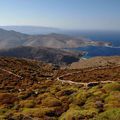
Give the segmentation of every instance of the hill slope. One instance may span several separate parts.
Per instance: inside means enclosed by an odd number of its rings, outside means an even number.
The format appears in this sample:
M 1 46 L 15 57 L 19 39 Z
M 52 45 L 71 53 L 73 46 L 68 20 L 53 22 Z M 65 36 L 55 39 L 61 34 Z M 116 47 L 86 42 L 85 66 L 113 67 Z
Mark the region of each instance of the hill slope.
M 13 31 L 9 31 L 1 29 L 0 30 L 0 49 L 11 48 L 12 47 L 16 47 L 22 45 L 26 40 L 28 36 L 28 35 Z
M 43 62 L 32 60 L 21 59 L 5 57 L 0 57 L 0 86 L 1 90 L 7 90 L 5 91 L 13 90 L 17 89 L 17 90 L 22 87 L 22 88 L 27 89 L 25 88 L 29 87 L 40 80 L 44 79 L 53 75 L 52 69 L 54 69 L 54 66 L 50 65 L 52 64 L 47 64 Z
M 54 69 L 54 66 L 41 62 L 23 59 L 9 58 L 1 57 L 0 60 L 0 119 L 3 120 L 23 120 L 21 119 L 28 120 L 70 120 L 74 119 L 79 120 L 87 120 L 91 119 L 96 120 L 101 120 L 107 118 L 113 120 L 119 120 L 120 116 L 120 83 L 115 81 L 115 82 L 107 84 L 99 84 L 95 86 L 87 88 L 83 88 L 83 87 L 73 83 L 63 83 L 57 80 L 55 76 L 60 74 L 60 76 L 64 73 L 68 74 L 74 70 L 66 69 L 64 70 Z M 120 78 L 120 74 L 119 73 L 120 67 L 114 69 L 114 65 L 113 64 L 110 74 L 115 78 Z M 83 70 L 82 72 L 85 74 L 84 79 L 89 78 L 89 73 Z M 103 74 L 99 68 L 97 71 L 99 74 Z M 77 80 L 77 74 L 74 79 Z M 107 65 L 106 69 L 110 70 Z M 112 77 L 108 79 L 112 81 Z M 99 79 L 102 81 L 104 78 Z M 78 69 L 74 71 L 78 72 Z M 107 74 L 107 70 L 106 70 L 105 74 Z M 109 71 L 108 74 L 109 76 Z
M 97 42 L 83 38 L 80 38 L 72 37 L 65 35 L 61 34 L 57 34 L 53 33 L 55 34 L 41 35 L 28 35 L 13 31 L 9 31 L 1 29 L 0 30 L 0 49 L 9 48 L 20 46 L 34 46 L 34 47 L 38 46 L 54 48 L 68 48 L 84 46 L 91 45 L 100 45 L 105 46 L 103 45 L 108 45 L 111 43 L 101 42 Z
M 18 48 L 13 48 L 5 50 L 0 50 L 0 56 L 5 56 L 14 57 L 23 58 L 32 59 L 41 60 L 41 61 L 55 64 L 59 65 L 70 64 L 73 62 L 79 61 L 79 58 L 85 53 L 83 52 L 75 52 L 64 50 L 56 49 L 52 48 L 38 47 L 16 47 Z
M 112 56 L 110 57 L 95 57 L 88 59 L 82 59 L 78 62 L 72 63 L 70 67 L 70 69 L 76 69 L 91 68 L 96 67 L 109 66 L 113 66 L 120 65 L 120 56 Z

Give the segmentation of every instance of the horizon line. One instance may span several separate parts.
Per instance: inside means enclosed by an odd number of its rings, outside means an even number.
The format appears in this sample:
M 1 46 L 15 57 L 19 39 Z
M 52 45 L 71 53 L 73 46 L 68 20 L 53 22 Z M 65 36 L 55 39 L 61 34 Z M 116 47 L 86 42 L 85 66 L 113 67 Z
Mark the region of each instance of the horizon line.
M 0 27 L 32 27 L 41 28 L 39 27 L 44 28 L 48 28 L 61 30 L 70 31 L 114 31 L 112 32 L 117 31 L 118 32 L 119 31 L 120 33 L 120 30 L 118 30 L 112 29 L 114 30 L 110 29 L 109 30 L 105 29 L 104 30 L 102 29 L 87 29 L 75 28 L 71 29 L 73 28 L 64 28 L 56 27 L 48 26 L 34 25 L 14 25 L 10 24 L 12 25 L 0 25 Z

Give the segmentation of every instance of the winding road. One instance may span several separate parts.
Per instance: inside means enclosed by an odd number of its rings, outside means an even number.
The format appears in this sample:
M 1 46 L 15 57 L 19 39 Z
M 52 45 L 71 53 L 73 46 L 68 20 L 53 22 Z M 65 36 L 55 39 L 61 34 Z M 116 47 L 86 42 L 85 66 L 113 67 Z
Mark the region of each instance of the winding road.
M 67 83 L 71 85 L 74 85 L 72 84 L 77 85 L 81 85 L 85 87 L 94 86 L 100 84 L 100 83 L 103 84 L 117 82 L 115 81 L 103 81 L 89 82 L 75 82 L 70 80 L 66 80 L 62 79 L 64 76 L 68 76 L 69 75 L 81 73 L 81 71 L 77 71 L 79 72 L 68 73 L 60 76 L 56 78 L 57 80 L 58 81 L 62 83 L 62 84 Z M 9 74 L 14 75 L 14 76 L 19 78 L 22 79 L 23 79 L 23 77 L 12 72 L 8 70 L 1 68 L 0 69 L 1 70 Z M 89 70 L 85 71 L 88 72 L 92 72 L 94 70 L 104 69 L 108 67 L 99 67 L 97 68 L 93 68 Z M 120 66 L 116 66 L 119 67 L 120 67 Z M 119 82 L 120 82 L 120 81 L 116 81 Z
M 85 87 L 93 86 L 97 85 L 101 83 L 102 84 L 110 83 L 114 83 L 116 81 L 106 81 L 92 82 L 87 82 L 89 83 L 83 82 L 75 82 L 68 80 L 63 80 L 58 77 L 57 76 L 57 80 L 61 82 L 62 84 L 67 83 L 71 85 L 73 84 L 76 85 L 83 85 Z
M 74 85 L 72 84 L 77 85 L 81 85 L 85 87 L 94 86 L 100 84 L 104 84 L 117 82 L 115 81 L 109 81 L 111 80 L 107 81 L 103 81 L 89 82 L 75 82 L 70 80 L 66 80 L 62 79 L 63 77 L 68 76 L 73 74 L 77 74 L 82 72 L 81 71 L 77 71 L 79 72 L 68 73 L 60 76 L 56 78 L 57 80 L 58 81 L 62 83 L 62 84 L 67 83 L 71 85 Z M 105 69 L 109 67 L 96 67 L 98 68 L 93 68 L 89 70 L 86 70 L 86 72 L 93 72 L 91 71 L 96 70 Z M 120 66 L 116 66 L 114 67 L 111 68 L 119 67 L 120 67 Z M 116 81 L 119 82 L 120 82 L 120 81 Z

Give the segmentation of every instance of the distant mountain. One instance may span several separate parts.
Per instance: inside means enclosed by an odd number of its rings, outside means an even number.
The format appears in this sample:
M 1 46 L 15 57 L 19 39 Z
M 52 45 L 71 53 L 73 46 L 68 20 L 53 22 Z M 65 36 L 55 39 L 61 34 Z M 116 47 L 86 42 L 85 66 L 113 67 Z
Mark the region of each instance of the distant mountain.
M 37 47 L 42 46 L 42 47 L 59 48 L 74 48 L 78 47 L 91 45 L 98 46 L 105 46 L 111 44 L 107 42 L 98 42 L 94 41 L 84 38 L 81 37 L 81 38 L 72 37 L 67 35 L 62 34 L 58 34 L 54 33 L 45 35 L 29 35 L 20 33 L 12 30 L 8 31 L 3 29 L 0 29 L 0 49 L 17 47 L 20 46 L 32 46 L 36 47 L 37 45 Z
M 0 26 L 0 28 L 2 28 L 6 30 L 12 30 L 23 33 L 28 34 L 32 34 L 30 35 L 37 34 L 44 34 L 57 33 L 61 33 L 62 30 L 57 28 L 49 27 L 41 27 L 37 26 L 39 27 L 35 26 Z
M 68 35 L 61 34 L 51 33 L 53 34 L 43 35 L 38 35 L 30 36 L 28 37 L 28 41 L 25 43 L 23 44 L 26 46 L 41 46 L 55 48 L 74 48 L 86 46 L 90 45 L 97 46 L 106 46 L 112 44 L 108 42 L 101 42 L 93 41 L 89 39 L 81 37 L 77 38 L 77 37 L 68 36 Z
M 11 30 L 9 31 L 2 29 L 0 29 L 0 49 L 2 49 L 14 47 L 21 46 L 26 40 L 28 36 L 29 35 L 24 34 L 14 31 Z
M 79 61 L 79 58 L 85 53 L 83 52 L 75 52 L 64 50 L 56 49 L 52 48 L 38 47 L 16 47 L 18 48 L 13 48 L 5 50 L 0 50 L 0 56 L 14 57 L 21 58 L 33 59 L 38 60 L 49 63 L 52 63 L 57 65 L 61 65 L 70 64 L 70 63 Z

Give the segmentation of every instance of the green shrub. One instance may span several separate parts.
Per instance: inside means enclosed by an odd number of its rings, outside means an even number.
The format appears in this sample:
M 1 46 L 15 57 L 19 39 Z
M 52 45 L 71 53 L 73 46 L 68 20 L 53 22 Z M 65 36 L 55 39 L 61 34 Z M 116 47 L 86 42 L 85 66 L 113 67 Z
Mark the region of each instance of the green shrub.
M 94 117 L 97 113 L 96 109 L 84 110 L 79 107 L 80 106 L 75 105 L 71 105 L 68 111 L 62 114 L 59 118 L 59 120 L 83 120 L 88 119 Z
M 23 107 L 28 108 L 32 108 L 36 105 L 35 104 L 34 100 L 24 100 L 20 102 L 20 106 Z
M 76 95 L 74 100 L 75 104 L 79 105 L 80 106 L 84 105 L 86 101 L 88 96 L 89 96 L 89 93 L 85 92 L 87 91 L 82 90 L 80 91 L 79 91 L 77 95 Z
M 120 91 L 120 83 L 111 83 L 104 85 L 103 88 L 104 89 L 108 92 L 115 91 Z
M 87 101 L 84 106 L 85 109 L 95 108 L 96 107 L 95 102 L 96 101 Z
M 61 96 L 69 96 L 73 94 L 73 93 L 77 91 L 73 89 L 64 89 L 60 91 L 56 94 L 56 95 L 60 97 Z
M 60 86 L 58 85 L 54 86 L 56 85 L 53 86 L 50 88 L 50 92 L 53 94 L 55 94 L 61 90 Z
M 95 120 L 120 120 L 120 108 L 115 108 L 117 109 L 111 109 L 104 112 L 98 115 L 99 116 L 94 119 Z
M 43 107 L 39 107 L 41 108 L 24 108 L 22 112 L 22 114 L 26 115 L 27 116 L 31 116 L 36 117 L 45 118 L 46 116 L 51 117 L 55 117 L 56 116 L 55 109 L 53 108 Z
M 48 97 L 52 97 L 54 96 L 50 93 L 46 93 L 48 92 L 41 94 L 39 94 L 36 99 L 37 100 L 35 100 L 37 104 L 41 104 L 42 100 L 43 100 Z
M 105 98 L 105 109 L 114 108 L 119 108 L 120 106 L 120 92 L 118 91 L 113 91 L 115 92 L 111 92 L 108 97 Z
M 7 108 L 0 108 L 0 115 L 2 115 L 9 111 Z
M 59 100 L 53 97 L 48 97 L 43 100 L 42 101 L 42 105 L 48 107 L 50 107 L 61 106 L 62 104 Z
M 92 94 L 95 96 L 101 96 L 101 94 L 103 94 L 101 90 L 97 90 Z

